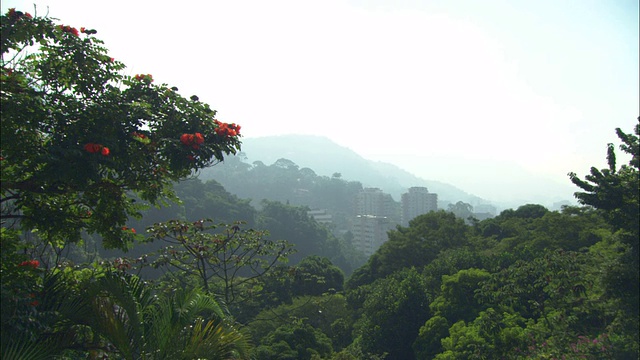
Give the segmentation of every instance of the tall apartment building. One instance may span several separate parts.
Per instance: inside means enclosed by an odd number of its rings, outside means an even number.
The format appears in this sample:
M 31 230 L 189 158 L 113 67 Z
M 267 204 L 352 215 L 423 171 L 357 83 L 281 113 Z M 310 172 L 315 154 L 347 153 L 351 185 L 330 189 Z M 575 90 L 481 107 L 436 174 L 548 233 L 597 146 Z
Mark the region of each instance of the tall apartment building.
M 395 227 L 388 217 L 377 216 L 373 215 L 357 215 L 354 220 L 352 229 L 353 237 L 353 244 L 356 249 L 368 256 L 372 255 L 382 244 L 388 240 L 387 232 Z
M 395 227 L 399 219 L 399 213 L 397 204 L 390 195 L 385 193 L 380 188 L 364 188 L 356 197 L 356 215 L 352 223 L 352 230 L 354 247 L 368 256 L 372 254 L 388 239 L 387 232 Z
M 437 205 L 438 199 L 437 194 L 433 193 L 430 193 L 426 187 L 410 187 L 407 193 L 402 194 L 401 200 L 402 204 L 402 224 L 406 227 L 409 223 L 409 221 L 418 216 L 429 212 L 439 210 Z
M 384 193 L 380 188 L 365 188 L 356 195 L 356 215 L 371 215 L 378 216 L 395 217 L 395 203 L 391 195 Z

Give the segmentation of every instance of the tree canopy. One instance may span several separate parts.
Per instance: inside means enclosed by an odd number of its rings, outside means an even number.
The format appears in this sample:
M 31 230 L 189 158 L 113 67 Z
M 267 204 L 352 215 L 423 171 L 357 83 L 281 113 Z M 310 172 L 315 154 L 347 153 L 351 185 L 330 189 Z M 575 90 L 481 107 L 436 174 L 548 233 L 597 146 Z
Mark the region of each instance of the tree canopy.
M 1 67 L 0 80 L 2 84 L 0 103 L 2 110 L 1 140 L 2 194 L 2 219 L 16 219 L 25 230 L 37 230 L 41 236 L 49 241 L 78 241 L 83 230 L 101 234 L 106 247 L 126 248 L 133 235 L 123 227 L 129 216 L 137 216 L 140 209 L 133 196 L 152 204 L 172 196 L 171 183 L 224 159 L 225 154 L 235 154 L 240 148 L 239 125 L 222 123 L 215 118 L 217 112 L 194 96 L 186 98 L 178 94 L 178 88 L 164 84 L 156 84 L 151 74 L 123 75 L 124 64 L 109 56 L 103 42 L 96 37 L 96 30 L 55 23 L 53 18 L 37 17 L 12 9 L 2 17 Z

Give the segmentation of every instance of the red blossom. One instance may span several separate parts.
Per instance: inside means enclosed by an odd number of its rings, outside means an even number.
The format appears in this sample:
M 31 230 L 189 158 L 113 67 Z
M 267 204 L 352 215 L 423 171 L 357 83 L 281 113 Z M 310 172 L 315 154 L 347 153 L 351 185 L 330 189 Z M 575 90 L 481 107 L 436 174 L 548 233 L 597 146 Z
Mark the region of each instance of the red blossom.
M 28 13 L 24 13 L 20 11 L 16 11 L 15 8 L 12 8 L 8 9 L 7 15 L 10 19 L 15 21 L 20 19 L 23 17 L 25 17 L 31 19 L 32 17 L 32 15 Z
M 223 123 L 215 119 L 215 123 L 219 126 L 218 127 L 215 131 L 217 135 L 225 137 L 234 137 L 238 135 L 241 127 L 238 125 L 234 123 L 230 124 L 226 123 Z
M 140 81 L 148 80 L 149 82 L 153 82 L 153 78 L 151 74 L 138 74 L 133 77 L 137 80 Z
M 109 156 L 110 152 L 109 148 L 101 144 L 92 143 L 88 143 L 84 145 L 83 149 L 88 152 L 91 153 L 99 153 L 103 155 L 104 156 Z
M 59 25 L 58 27 L 62 32 L 69 33 L 73 34 L 75 36 L 79 36 L 79 33 L 77 29 L 68 25 Z
M 33 268 L 36 269 L 39 267 L 40 263 L 38 260 L 33 259 L 33 260 L 24 261 L 19 264 L 18 266 L 21 267 L 28 266 Z
M 197 150 L 200 148 L 200 144 L 204 143 L 204 137 L 201 133 L 187 134 L 185 133 L 180 136 L 180 142 L 185 146 L 190 147 L 195 150 Z
M 81 33 L 85 33 L 86 28 L 85 27 L 81 27 L 80 30 Z

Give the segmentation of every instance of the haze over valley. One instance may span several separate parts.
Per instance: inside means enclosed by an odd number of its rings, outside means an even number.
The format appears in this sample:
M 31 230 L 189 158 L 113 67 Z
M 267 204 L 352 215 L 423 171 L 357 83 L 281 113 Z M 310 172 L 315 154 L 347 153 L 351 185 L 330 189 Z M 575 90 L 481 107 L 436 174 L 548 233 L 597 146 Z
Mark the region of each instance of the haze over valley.
M 638 40 L 638 2 L 629 0 L 574 1 L 460 0 L 270 0 L 153 2 L 149 1 L 7 0 L 2 2 L 0 68 L 0 242 L 0 359 L 154 359 L 321 360 L 582 359 L 639 359 L 640 350 L 640 214 L 639 201 L 640 144 Z
M 360 182 L 366 187 L 377 187 L 390 194 L 398 201 L 407 188 L 414 186 L 426 186 L 430 192 L 439 194 L 441 208 L 446 209 L 446 204 L 462 201 L 475 205 L 482 204 L 492 204 L 499 210 L 514 208 L 527 203 L 537 203 L 552 209 L 559 209 L 560 205 L 575 204 L 573 194 L 576 190 L 567 177 L 565 185 L 540 175 L 532 174 L 514 164 L 505 164 L 497 162 L 480 161 L 476 162 L 452 157 L 446 158 L 436 157 L 432 158 L 420 157 L 409 158 L 401 156 L 367 159 L 347 147 L 341 146 L 323 136 L 303 135 L 281 135 L 275 136 L 243 139 L 241 160 L 249 164 L 259 161 L 269 166 L 279 159 L 289 159 L 302 168 L 309 168 L 319 175 L 328 176 L 338 173 L 346 180 Z M 201 171 L 204 177 L 216 178 L 216 173 L 222 173 L 226 171 L 224 162 L 211 168 Z M 508 177 L 499 175 L 509 173 Z

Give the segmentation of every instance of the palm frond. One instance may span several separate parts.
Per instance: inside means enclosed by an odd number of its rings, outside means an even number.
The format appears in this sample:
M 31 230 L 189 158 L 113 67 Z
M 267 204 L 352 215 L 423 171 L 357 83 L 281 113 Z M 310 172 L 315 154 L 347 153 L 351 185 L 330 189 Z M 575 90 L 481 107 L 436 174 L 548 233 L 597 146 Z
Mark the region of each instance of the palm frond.
M 35 341 L 23 335 L 22 337 L 9 339 L 6 343 L 3 340 L 0 353 L 3 360 L 25 360 L 23 359 L 40 360 L 51 359 L 56 354 L 60 352 L 61 350 L 56 344 L 50 341 L 41 341 L 39 340 Z
M 190 328 L 189 335 L 184 345 L 181 358 L 185 359 L 200 358 L 205 358 L 210 360 L 241 359 L 249 359 L 250 345 L 246 336 L 237 329 L 227 323 L 213 320 L 206 321 L 199 317 Z

